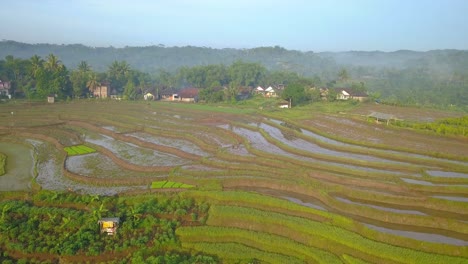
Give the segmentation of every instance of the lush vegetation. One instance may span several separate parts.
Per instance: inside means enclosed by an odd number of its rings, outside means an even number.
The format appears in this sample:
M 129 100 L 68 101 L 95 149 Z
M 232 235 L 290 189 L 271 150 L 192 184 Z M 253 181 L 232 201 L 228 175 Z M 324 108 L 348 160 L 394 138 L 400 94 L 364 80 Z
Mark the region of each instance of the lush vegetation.
M 208 102 L 235 101 L 240 86 L 260 86 L 299 84 L 305 87 L 352 87 L 358 90 L 363 88 L 369 92 L 372 99 L 386 104 L 399 105 L 435 106 L 455 110 L 466 110 L 468 99 L 465 92 L 468 87 L 468 53 L 464 51 L 437 51 L 423 52 L 400 51 L 387 53 L 374 52 L 321 53 L 289 51 L 279 47 L 265 47 L 246 50 L 225 49 L 221 50 L 192 47 L 167 47 L 159 46 L 136 48 L 93 48 L 77 45 L 62 46 L 43 44 L 30 45 L 11 41 L 1 41 L 0 46 L 0 56 L 5 57 L 0 63 L 0 79 L 12 82 L 13 92 L 15 97 L 42 98 L 50 94 L 55 94 L 60 98 L 82 97 L 94 91 L 102 83 L 109 83 L 118 94 L 130 99 L 141 98 L 143 93 L 149 91 L 158 94 L 172 88 L 178 89 L 189 87 L 201 88 L 200 99 Z M 292 88 L 294 96 L 302 95 L 294 101 L 316 101 L 317 91 L 308 94 Z M 331 91 L 329 98 L 334 98 Z M 40 57 L 46 57 L 46 62 Z
M 152 182 L 151 187 L 153 189 L 157 189 L 174 188 L 187 189 L 194 188 L 195 186 L 188 184 L 178 182 L 166 181 L 154 181 L 156 182 Z
M 206 214 L 208 208 L 206 204 L 196 204 L 193 199 L 186 198 L 182 199 L 176 196 L 159 196 L 127 198 L 105 197 L 42 191 L 25 200 L 20 200 L 5 198 L 0 201 L 1 214 L 0 223 L 0 246 L 4 252 L 0 259 L 19 252 L 28 262 L 34 259 L 27 256 L 41 255 L 50 261 L 60 259 L 75 262 L 98 260 L 105 261 L 117 261 L 116 256 L 120 256 L 117 263 L 135 262 L 139 260 L 145 260 L 149 263 L 180 263 L 184 261 L 188 263 L 196 259 L 197 263 L 213 263 L 215 259 L 205 256 L 197 256 L 189 257 L 187 253 L 166 253 L 167 249 L 172 248 L 177 249 L 178 239 L 175 234 L 176 227 L 193 223 L 199 223 L 200 217 Z M 110 236 L 100 233 L 97 222 L 100 217 L 119 217 L 122 221 L 115 236 Z M 157 262 L 162 259 L 168 262 Z
M 367 122 L 366 117 L 358 114 L 360 109 L 378 109 L 382 105 L 333 102 L 300 105 L 292 109 L 258 108 L 270 99 L 258 97 L 243 102 L 215 104 L 193 104 L 105 100 L 75 100 L 53 104 L 15 101 L 0 104 L 1 113 L 7 113 L 9 126 L 0 127 L 1 142 L 26 148 L 22 153 L 33 158 L 26 169 L 35 172 L 22 184 L 32 187 L 23 192 L 0 192 L 1 229 L 0 234 L 0 262 L 163 263 L 257 263 L 261 262 L 310 263 L 466 263 L 467 247 L 466 174 L 468 170 L 466 140 L 460 137 L 443 137 L 433 133 L 419 133 L 413 130 Z M 103 217 L 120 217 L 121 221 L 116 236 L 101 235 L 96 221 Z M 95 148 L 98 153 L 73 157 L 65 151 L 65 146 L 83 146 Z M 393 111 L 407 111 L 417 116 L 428 110 L 385 106 Z M 450 112 L 437 112 L 442 116 L 457 116 Z M 338 78 L 347 79 L 345 70 Z M 8 184 L 19 180 L 13 177 Z M 366 140 L 359 140 L 363 133 Z
M 414 129 L 429 131 L 434 132 L 441 135 L 455 135 L 468 136 L 468 116 L 458 118 L 450 118 L 427 123 L 419 123 L 403 121 L 397 121 L 395 124 L 396 126 L 413 128 Z
M 0 176 L 6 173 L 6 166 L 7 156 L 5 154 L 1 153 L 0 154 Z
M 82 145 L 77 145 L 75 146 L 65 147 L 64 149 L 70 157 L 71 156 L 78 155 L 82 155 L 96 152 L 96 150 L 88 146 Z

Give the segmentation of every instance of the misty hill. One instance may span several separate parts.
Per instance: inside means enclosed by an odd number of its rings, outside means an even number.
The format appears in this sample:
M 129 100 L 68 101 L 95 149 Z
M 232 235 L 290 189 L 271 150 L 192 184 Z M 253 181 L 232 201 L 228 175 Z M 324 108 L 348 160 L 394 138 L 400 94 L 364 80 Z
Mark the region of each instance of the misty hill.
M 273 47 L 262 47 L 250 49 L 216 49 L 204 47 L 187 46 L 183 47 L 165 47 L 161 45 L 157 46 L 116 48 L 112 47 L 90 47 L 79 44 L 67 45 L 43 44 L 28 44 L 12 41 L 0 41 L 0 58 L 10 55 L 23 59 L 27 59 L 36 54 L 44 58 L 51 53 L 57 55 L 68 68 L 74 69 L 80 61 L 86 61 L 92 66 L 94 70 L 102 72 L 107 70 L 108 66 L 115 60 L 120 61 L 125 60 L 134 68 L 143 72 L 154 73 L 161 69 L 172 72 L 183 66 L 191 67 L 199 65 L 222 64 L 229 65 L 237 60 L 262 63 L 268 70 L 284 70 L 293 71 L 305 76 L 318 75 L 326 79 L 332 78 L 341 67 L 354 68 L 364 67 L 377 69 L 388 68 L 400 69 L 409 68 L 427 68 L 434 72 L 446 74 L 459 71 L 464 72 L 468 70 L 468 51 L 452 50 L 439 50 L 423 52 L 404 50 L 389 52 L 374 51 L 324 52 L 319 53 L 288 50 L 277 46 Z

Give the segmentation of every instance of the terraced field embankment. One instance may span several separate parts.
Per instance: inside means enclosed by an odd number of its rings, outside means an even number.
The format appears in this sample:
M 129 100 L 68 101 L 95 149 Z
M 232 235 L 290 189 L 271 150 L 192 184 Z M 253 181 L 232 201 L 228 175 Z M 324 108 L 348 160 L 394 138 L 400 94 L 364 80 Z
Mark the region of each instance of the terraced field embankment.
M 256 259 L 272 263 L 357 263 L 361 261 L 373 263 L 468 263 L 468 143 L 466 138 L 446 137 L 389 127 L 383 124 L 369 123 L 352 115 L 312 113 L 300 116 L 277 111 L 265 112 L 224 107 L 153 102 L 149 103 L 105 101 L 86 101 L 33 106 L 2 105 L 0 109 L 16 112 L 0 128 L 1 142 L 24 142 L 34 148 L 36 156 L 37 184 L 47 189 L 93 194 L 132 194 L 168 191 L 166 187 L 150 189 L 153 182 L 177 182 L 179 186 L 194 186 L 194 188 L 176 188 L 180 195 L 209 203 L 208 219 L 203 226 L 178 228 L 176 232 L 185 250 L 216 255 L 227 261 Z M 70 156 L 64 148 L 81 145 L 97 151 Z M 361 131 L 366 137 L 356 136 Z M 33 138 L 36 144 L 28 143 Z

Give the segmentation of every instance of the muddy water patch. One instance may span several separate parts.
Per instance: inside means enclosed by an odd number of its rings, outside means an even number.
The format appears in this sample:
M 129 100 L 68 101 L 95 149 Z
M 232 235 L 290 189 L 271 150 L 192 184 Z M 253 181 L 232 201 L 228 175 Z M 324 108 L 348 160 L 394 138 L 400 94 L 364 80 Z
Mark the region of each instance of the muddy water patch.
M 453 172 L 445 171 L 430 170 L 426 170 L 426 173 L 430 175 L 430 176 L 437 177 L 456 178 L 467 178 L 468 180 L 468 174 L 466 173 Z
M 336 197 L 334 198 L 342 202 L 350 204 L 354 204 L 358 205 L 365 206 L 385 211 L 398 213 L 403 214 L 426 215 L 428 215 L 424 213 L 419 211 L 414 210 L 398 209 L 380 206 L 363 203 L 352 201 L 348 199 L 340 197 Z
M 419 185 L 430 186 L 452 186 L 463 187 L 467 187 L 468 189 L 468 185 L 454 183 L 454 184 L 435 183 L 430 182 L 428 181 L 418 180 L 406 178 L 401 177 L 400 179 L 407 183 Z
M 120 187 L 116 186 L 101 187 L 90 185 L 85 184 L 73 181 L 63 176 L 63 171 L 60 164 L 54 159 L 51 159 L 46 161 L 42 162 L 37 165 L 38 171 L 38 175 L 36 181 L 41 187 L 48 190 L 61 191 L 72 191 L 83 194 L 104 195 L 108 196 L 115 195 L 121 192 L 127 192 L 125 191 L 145 189 L 148 187 L 146 186 L 124 186 Z
M 120 158 L 129 162 L 137 165 L 148 166 L 175 166 L 190 163 L 189 161 L 173 155 L 146 148 L 143 148 L 130 143 L 124 142 L 105 135 L 99 135 L 99 137 L 91 138 L 87 138 L 87 142 L 88 142 L 104 147 L 112 152 Z
M 329 138 L 303 128 L 301 128 L 301 132 L 305 135 L 316 139 L 320 141 L 338 146 L 342 146 L 349 147 L 356 149 L 365 150 L 375 150 L 375 148 L 362 146 L 343 142 Z M 400 156 L 405 156 L 424 159 L 442 162 L 451 163 L 455 164 L 460 165 L 468 166 L 468 162 L 463 161 L 451 160 L 442 158 L 438 158 L 430 156 L 412 153 L 400 151 L 388 150 L 384 150 L 380 149 L 379 151 L 386 153 L 393 154 Z M 272 119 L 268 119 L 271 121 L 281 125 L 283 121 Z
M 159 145 L 167 146 L 169 147 L 176 148 L 185 152 L 205 157 L 210 155 L 204 151 L 199 147 L 193 143 L 189 141 L 181 139 L 159 137 L 144 133 L 140 132 L 135 133 L 127 134 L 129 136 L 137 138 L 141 140 Z
M 166 177 L 166 175 L 158 176 L 160 174 L 148 172 L 136 172 L 128 170 L 122 168 L 116 164 L 108 157 L 99 153 L 94 153 L 85 155 L 73 156 L 67 158 L 65 164 L 66 167 L 69 171 L 77 174 L 91 177 L 112 179 L 115 178 L 144 177 Z
M 240 190 L 256 192 L 262 194 L 282 199 L 307 207 L 312 208 L 323 211 L 328 211 L 327 206 L 314 197 L 309 196 L 292 192 L 285 191 L 272 189 L 268 188 L 254 187 L 241 187 L 236 189 Z
M 363 223 L 362 224 L 371 229 L 381 232 L 394 235 L 401 236 L 418 240 L 423 241 L 443 244 L 447 244 L 459 246 L 468 246 L 468 241 L 437 234 L 425 233 L 422 232 L 408 231 L 393 229 L 372 225 L 370 224 Z
M 260 123 L 258 127 L 262 129 L 275 139 L 291 147 L 302 150 L 310 152 L 314 152 L 326 155 L 335 156 L 345 158 L 350 158 L 358 160 L 370 161 L 377 162 L 397 164 L 401 164 L 405 165 L 409 163 L 407 163 L 390 160 L 380 158 L 372 156 L 367 155 L 344 152 L 332 150 L 322 147 L 316 144 L 302 139 L 296 138 L 290 138 L 284 135 L 283 131 L 275 127 L 262 123 Z
M 431 182 L 420 180 L 418 180 L 406 178 L 401 177 L 401 181 L 402 180 L 407 183 L 420 185 L 429 186 L 434 186 L 437 185 Z
M 250 142 L 251 146 L 259 150 L 270 153 L 308 162 L 329 165 L 342 168 L 343 167 L 348 168 L 354 170 L 358 170 L 363 171 L 369 173 L 386 173 L 392 175 L 409 175 L 406 173 L 396 171 L 375 169 L 363 166 L 359 166 L 334 162 L 315 159 L 310 157 L 306 157 L 291 153 L 284 150 L 268 142 L 261 134 L 262 133 L 243 128 L 233 127 L 232 130 L 235 133 L 246 138 Z
M 468 204 L 468 197 L 463 197 L 449 196 L 445 196 L 435 195 L 437 196 L 432 196 L 433 198 L 437 198 L 447 200 L 461 202 L 467 202 Z
M 329 211 L 323 207 L 309 202 L 305 202 L 300 199 L 292 197 L 286 196 L 282 196 L 279 198 L 285 199 L 291 202 L 307 207 L 312 208 L 323 211 Z
M 34 161 L 32 148 L 22 144 L 13 143 L 5 142 L 0 142 L 0 151 L 7 156 L 6 165 L 6 173 L 0 177 L 0 191 L 10 191 L 25 190 L 29 189 L 29 185 L 33 175 Z

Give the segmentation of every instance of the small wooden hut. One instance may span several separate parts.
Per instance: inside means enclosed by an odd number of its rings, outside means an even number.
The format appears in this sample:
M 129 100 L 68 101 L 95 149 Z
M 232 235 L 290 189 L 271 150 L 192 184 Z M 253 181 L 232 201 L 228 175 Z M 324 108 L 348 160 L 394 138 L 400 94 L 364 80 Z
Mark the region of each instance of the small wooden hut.
M 382 122 L 384 122 L 388 125 L 391 120 L 396 121 L 397 119 L 394 115 L 390 114 L 381 113 L 377 112 L 373 112 L 367 116 L 368 118 L 375 119 L 377 123 Z
M 115 217 L 111 218 L 101 218 L 98 222 L 100 229 L 101 233 L 106 233 L 109 235 L 113 235 L 115 234 L 120 223 L 120 218 L 118 217 Z

